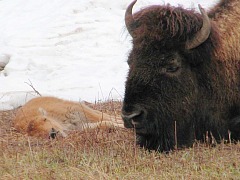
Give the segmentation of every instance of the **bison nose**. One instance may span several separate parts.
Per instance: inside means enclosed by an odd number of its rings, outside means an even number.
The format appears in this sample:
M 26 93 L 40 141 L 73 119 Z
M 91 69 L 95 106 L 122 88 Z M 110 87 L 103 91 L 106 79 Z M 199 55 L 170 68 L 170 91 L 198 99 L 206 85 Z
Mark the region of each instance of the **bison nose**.
M 140 111 L 135 111 L 130 113 L 122 112 L 122 114 L 121 115 L 124 121 L 124 126 L 127 128 L 132 128 L 136 125 L 140 124 L 142 120 L 142 117 L 144 113 L 143 111 L 139 110 Z

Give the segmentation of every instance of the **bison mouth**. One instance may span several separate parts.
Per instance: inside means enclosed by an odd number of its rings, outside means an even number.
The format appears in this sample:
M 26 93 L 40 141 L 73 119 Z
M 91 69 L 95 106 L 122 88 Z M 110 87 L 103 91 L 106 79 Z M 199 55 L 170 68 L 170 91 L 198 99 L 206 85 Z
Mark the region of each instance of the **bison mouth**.
M 136 124 L 134 120 L 132 120 L 132 122 L 133 128 L 136 133 L 136 134 L 143 135 L 147 133 L 146 127 L 142 124 Z
M 126 111 L 122 110 L 122 117 L 124 122 L 124 126 L 127 128 L 131 128 L 135 131 L 137 139 L 137 144 L 141 147 L 143 147 L 150 150 L 156 150 L 161 152 L 165 151 L 167 152 L 173 149 L 174 149 L 174 144 L 173 130 L 170 122 L 168 121 L 164 121 L 160 115 L 158 115 L 152 111 L 141 108 L 141 110 L 136 111 L 136 109 L 130 112 L 132 113 L 126 113 Z

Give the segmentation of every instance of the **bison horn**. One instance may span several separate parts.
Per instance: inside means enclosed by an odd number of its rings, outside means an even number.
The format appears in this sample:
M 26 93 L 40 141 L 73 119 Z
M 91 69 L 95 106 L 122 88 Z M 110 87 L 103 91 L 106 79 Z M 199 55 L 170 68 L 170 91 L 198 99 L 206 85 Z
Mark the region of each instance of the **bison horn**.
M 200 11 L 202 15 L 203 21 L 202 27 L 195 35 L 192 39 L 187 41 L 185 47 L 189 50 L 197 47 L 207 40 L 211 31 L 211 23 L 209 18 L 207 14 L 203 8 L 202 9 L 201 5 L 198 5 Z
M 138 0 L 134 0 L 128 7 L 125 13 L 125 24 L 129 33 L 132 37 L 134 36 L 133 31 L 131 27 L 131 24 L 134 23 L 134 19 L 132 13 L 132 9 L 134 5 L 137 1 Z

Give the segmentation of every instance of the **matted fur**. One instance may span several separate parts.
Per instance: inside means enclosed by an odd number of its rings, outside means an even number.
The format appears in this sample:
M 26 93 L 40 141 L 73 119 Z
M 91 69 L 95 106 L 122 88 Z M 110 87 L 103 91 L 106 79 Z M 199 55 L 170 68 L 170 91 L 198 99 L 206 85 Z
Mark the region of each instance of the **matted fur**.
M 53 97 L 39 97 L 31 100 L 21 107 L 17 111 L 15 119 L 13 120 L 13 124 L 16 129 L 17 130 L 22 133 L 26 133 L 27 135 L 41 137 L 46 137 L 51 136 L 52 133 L 56 133 L 64 137 L 66 136 L 69 131 L 74 130 L 81 131 L 95 128 L 99 128 L 124 127 L 120 116 L 111 116 L 105 113 L 95 110 L 94 110 L 83 103 L 74 102 L 61 99 Z

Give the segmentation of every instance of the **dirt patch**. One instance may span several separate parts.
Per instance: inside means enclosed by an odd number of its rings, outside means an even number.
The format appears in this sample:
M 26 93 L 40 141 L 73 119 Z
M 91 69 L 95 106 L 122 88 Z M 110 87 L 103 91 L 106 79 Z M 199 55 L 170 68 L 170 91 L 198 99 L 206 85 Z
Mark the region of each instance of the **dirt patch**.
M 12 126 L 12 121 L 15 115 L 16 111 L 17 110 L 7 110 L 5 111 L 0 111 L 0 137 L 4 136 L 5 135 L 11 131 L 15 130 L 14 129 Z

